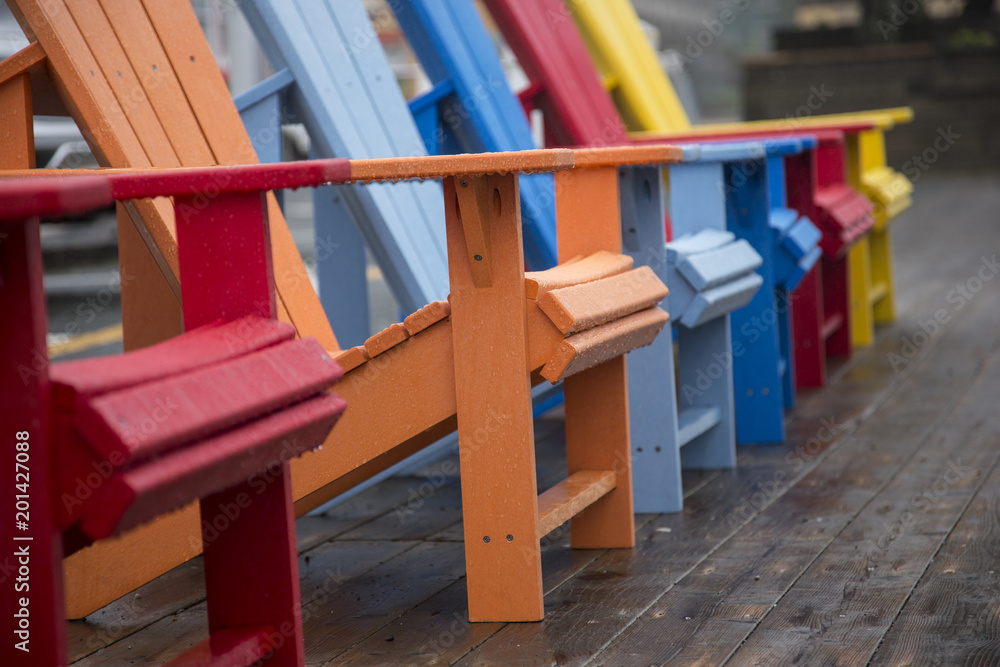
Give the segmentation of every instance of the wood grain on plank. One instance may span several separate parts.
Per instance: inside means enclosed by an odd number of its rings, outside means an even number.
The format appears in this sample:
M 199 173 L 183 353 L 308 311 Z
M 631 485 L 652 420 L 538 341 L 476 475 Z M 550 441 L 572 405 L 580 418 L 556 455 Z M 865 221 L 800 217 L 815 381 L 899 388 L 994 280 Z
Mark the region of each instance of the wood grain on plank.
M 935 664 L 996 664 L 999 659 L 996 620 L 1000 614 L 1000 586 L 998 581 L 1000 545 L 1000 468 L 994 467 L 991 472 L 982 471 L 984 480 L 980 489 L 952 531 L 889 629 L 869 664 L 876 666 L 928 663 Z

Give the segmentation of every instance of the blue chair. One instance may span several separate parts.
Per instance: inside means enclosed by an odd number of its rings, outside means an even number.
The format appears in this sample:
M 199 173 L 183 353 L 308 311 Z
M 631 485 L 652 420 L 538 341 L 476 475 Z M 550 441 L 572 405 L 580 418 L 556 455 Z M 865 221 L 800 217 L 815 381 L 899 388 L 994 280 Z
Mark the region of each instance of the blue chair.
M 664 193 L 662 172 L 659 168 L 639 167 L 621 171 L 621 210 L 624 247 L 638 265 L 649 265 L 671 289 L 667 301 L 674 337 L 659 336 L 650 346 L 629 353 L 629 390 L 632 439 L 634 505 L 637 512 L 671 512 L 683 509 L 681 467 L 701 469 L 730 468 L 736 465 L 733 380 L 732 365 L 726 362 L 730 341 L 730 312 L 748 304 L 764 281 L 756 272 L 763 259 L 746 241 L 738 240 L 727 228 L 727 210 L 721 170 L 705 165 L 687 163 L 670 167 L 670 191 Z M 667 244 L 662 219 L 667 198 L 676 238 Z M 697 153 L 697 147 L 688 147 L 684 156 L 689 163 Z M 679 350 L 675 367 L 673 344 L 675 337 Z M 675 377 L 679 380 L 682 396 L 676 396 Z M 697 386 L 697 397 L 684 388 Z
M 723 174 L 723 186 L 729 195 L 726 200 L 728 230 L 752 245 L 764 260 L 760 270 L 764 284 L 748 306 L 732 313 L 732 346 L 734 386 L 736 399 L 736 438 L 739 443 L 763 443 L 782 442 L 785 436 L 784 410 L 794 407 L 795 389 L 791 325 L 789 315 L 790 294 L 813 267 L 821 255 L 819 231 L 809 219 L 786 207 L 784 157 L 812 148 L 816 142 L 808 136 L 746 143 L 702 143 L 691 159 L 699 164 L 712 165 Z

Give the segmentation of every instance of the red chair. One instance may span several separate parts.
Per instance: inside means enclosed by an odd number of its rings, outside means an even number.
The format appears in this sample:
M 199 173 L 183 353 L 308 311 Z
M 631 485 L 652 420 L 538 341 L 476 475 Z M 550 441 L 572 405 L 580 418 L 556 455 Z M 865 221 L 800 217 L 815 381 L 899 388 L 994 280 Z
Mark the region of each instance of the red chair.
M 329 391 L 344 372 L 314 338 L 295 339 L 294 327 L 277 321 L 266 207 L 261 205 L 265 190 L 346 181 L 351 169 L 346 159 L 287 165 L 261 165 L 0 182 L 0 309 L 7 323 L 0 338 L 0 354 L 15 372 L 2 375 L 3 479 L 15 481 L 15 514 L 0 521 L 6 568 L 21 578 L 7 578 L 1 604 L 7 639 L 0 650 L 0 665 L 62 665 L 67 663 L 61 558 L 103 538 L 120 533 L 199 498 L 200 502 L 210 637 L 178 657 L 175 664 L 302 665 L 304 660 L 293 508 L 288 461 L 320 445 L 345 409 L 346 401 Z M 157 345 L 122 355 L 49 365 L 46 353 L 46 320 L 39 236 L 39 216 L 63 217 L 121 200 L 173 195 L 186 333 Z

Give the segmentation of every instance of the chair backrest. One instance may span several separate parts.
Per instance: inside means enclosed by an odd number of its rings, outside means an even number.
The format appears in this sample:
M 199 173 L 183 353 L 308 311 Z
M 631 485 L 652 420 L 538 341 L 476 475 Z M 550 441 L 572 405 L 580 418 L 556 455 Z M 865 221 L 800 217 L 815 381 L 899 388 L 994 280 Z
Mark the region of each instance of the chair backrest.
M 364 6 L 359 2 L 292 2 L 276 0 L 247 0 L 239 5 L 277 73 L 272 79 L 277 80 L 287 73 L 290 84 L 282 92 L 290 112 L 305 124 L 316 156 L 355 159 L 426 155 L 426 149 Z M 440 223 L 444 215 L 440 184 L 432 181 L 406 183 L 338 186 L 339 206 L 323 214 L 352 219 L 378 263 L 403 311 L 410 313 L 432 301 L 444 299 L 449 290 L 444 230 Z M 320 292 L 326 305 L 326 292 L 337 287 L 325 284 L 325 273 L 320 271 Z M 318 228 L 326 222 L 317 219 Z
M 26 34 L 39 44 L 47 62 L 46 70 L 58 85 L 63 100 L 102 167 L 198 166 L 254 163 L 258 159 L 190 4 L 184 0 L 162 0 L 114 4 L 108 11 L 93 11 L 78 3 L 55 3 L 36 0 L 13 0 L 10 5 Z M 273 195 L 268 195 L 279 319 L 293 323 L 301 334 L 315 336 L 326 349 L 338 350 L 337 342 L 307 275 L 304 264 Z M 161 308 L 177 310 L 180 302 L 174 212 L 163 200 L 146 200 L 124 205 L 144 241 L 150 257 L 134 257 L 128 261 L 145 262 L 144 276 L 156 276 L 157 288 L 143 287 L 146 299 L 173 294 L 165 299 Z M 151 330 L 138 338 L 152 343 L 179 332 Z
M 595 146 L 628 143 L 627 133 L 618 112 L 565 5 L 562 0 L 487 0 L 486 4 L 532 85 L 520 95 L 526 110 L 539 109 L 543 114 L 547 146 Z
M 629 130 L 634 131 L 644 130 L 657 132 L 684 131 L 691 129 L 691 123 L 678 97 L 660 64 L 657 56 L 640 24 L 639 18 L 629 0 L 565 0 L 569 12 L 579 27 L 583 38 Z
M 428 94 L 411 101 L 411 108 L 430 152 L 492 152 L 530 149 L 535 147 L 530 128 L 519 101 L 508 86 L 495 46 L 473 4 L 466 0 L 445 3 L 420 0 L 401 0 L 391 5 L 399 23 L 434 87 Z M 548 174 L 522 178 L 520 186 L 526 261 L 533 270 L 556 265 L 555 213 L 553 180 Z

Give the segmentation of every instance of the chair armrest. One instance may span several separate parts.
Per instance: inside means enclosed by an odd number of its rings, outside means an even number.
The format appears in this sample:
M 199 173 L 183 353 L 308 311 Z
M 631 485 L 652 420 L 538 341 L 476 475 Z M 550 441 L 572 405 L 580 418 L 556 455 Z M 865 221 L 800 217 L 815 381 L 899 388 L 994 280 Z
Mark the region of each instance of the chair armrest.
M 575 164 L 573 151 L 566 149 L 543 149 L 514 152 L 404 157 L 358 160 L 351 160 L 351 182 L 396 181 L 412 179 L 431 179 L 455 176 L 481 176 L 489 174 L 530 173 L 551 172 L 572 168 Z
M 652 142 L 648 145 L 626 146 L 618 147 L 574 149 L 575 166 L 589 168 L 635 166 L 644 165 L 663 165 L 683 162 L 684 152 L 681 147 L 665 144 L 661 142 L 656 143 Z
M 913 120 L 913 110 L 909 107 L 900 107 L 860 112 L 818 115 L 805 118 L 764 120 L 702 125 L 686 131 L 672 132 L 633 132 L 628 136 L 637 142 L 692 141 L 703 140 L 710 137 L 719 138 L 734 138 L 740 136 L 756 136 L 761 133 L 785 135 L 792 134 L 806 134 L 816 130 L 838 130 L 850 133 L 870 129 L 888 130 L 898 124 L 909 122 Z

